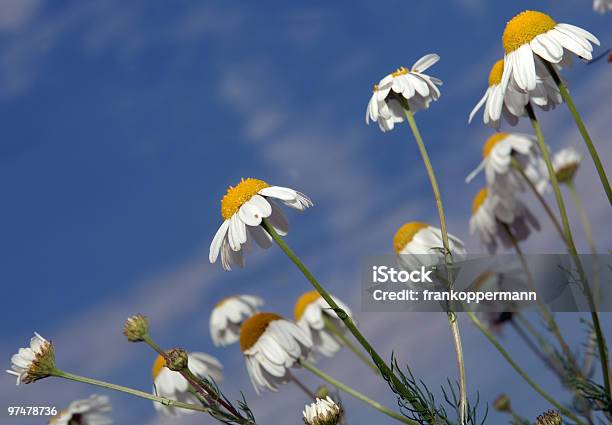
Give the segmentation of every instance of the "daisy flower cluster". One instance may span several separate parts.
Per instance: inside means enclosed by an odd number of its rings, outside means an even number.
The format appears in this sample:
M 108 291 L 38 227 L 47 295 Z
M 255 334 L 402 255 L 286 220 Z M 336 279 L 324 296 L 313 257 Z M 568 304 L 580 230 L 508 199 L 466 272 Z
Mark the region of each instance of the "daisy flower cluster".
M 352 311 L 343 301 L 328 293 L 284 241 L 290 226 L 282 207 L 302 212 L 314 205 L 309 197 L 293 188 L 272 185 L 263 180 L 249 177 L 228 188 L 220 203 L 221 222 L 209 246 L 209 260 L 213 265 L 218 259 L 224 271 L 245 266 L 245 257 L 255 245 L 266 250 L 276 243 L 316 289 L 299 294 L 295 301 L 292 319 L 270 311 L 263 311 L 264 298 L 248 294 L 233 295 L 220 299 L 211 311 L 208 326 L 213 344 L 217 347 L 238 346 L 250 381 L 256 393 L 277 390 L 292 381 L 315 402 L 306 406 L 301 416 L 307 425 L 335 425 L 342 422 L 342 408 L 331 398 L 312 394 L 297 378 L 296 369 L 305 369 L 391 417 L 405 423 L 416 423 L 328 376 L 311 364 L 325 357 L 335 357 L 345 345 L 390 384 L 404 410 L 441 423 L 456 423 L 445 417 L 446 411 L 433 403 L 433 393 L 421 389 L 411 372 L 398 378 L 396 364 L 389 367 L 358 329 Z M 493 64 L 488 76 L 486 91 L 469 116 L 469 122 L 483 108 L 483 122 L 498 131 L 504 121 L 513 127 L 524 116 L 535 122 L 534 107 L 547 111 L 568 100 L 559 71 L 571 64 L 573 55 L 589 61 L 598 38 L 579 27 L 554 21 L 549 15 L 535 11 L 524 11 L 509 21 L 502 35 L 503 57 Z M 488 252 L 495 253 L 499 247 L 519 249 L 518 244 L 540 229 L 540 224 L 523 200 L 523 193 L 530 189 L 539 200 L 558 181 L 571 187 L 582 158 L 572 147 L 559 151 L 551 161 L 538 128 L 534 125 L 538 138 L 524 133 L 495 132 L 483 144 L 481 161 L 465 180 L 469 183 L 482 173 L 485 182 L 473 199 L 469 230 L 477 234 Z M 208 413 L 220 422 L 256 425 L 245 399 L 236 408 L 217 386 L 224 378 L 222 361 L 206 353 L 175 348 L 164 352 L 149 336 L 149 323 L 143 315 L 133 315 L 125 322 L 123 333 L 130 342 L 147 344 L 158 353 L 151 368 L 152 392 L 144 392 L 64 372 L 56 367 L 54 345 L 35 332 L 29 344 L 12 356 L 10 374 L 16 377 L 16 385 L 27 384 L 53 376 L 113 389 L 151 400 L 159 413 L 170 416 L 196 412 Z M 394 255 L 401 268 L 414 270 L 462 260 L 467 254 L 463 240 L 447 231 L 440 193 L 428 154 L 414 119 L 414 113 L 427 109 L 440 98 L 442 81 L 426 73 L 441 57 L 431 52 L 423 56 L 409 68 L 401 66 L 375 84 L 366 109 L 366 122 L 375 121 L 383 132 L 393 130 L 397 124 L 407 121 L 417 142 L 431 184 L 439 216 L 440 228 L 421 221 L 404 222 L 395 232 L 392 245 Z M 85 400 L 77 400 L 51 420 L 52 424 L 106 425 L 111 423 L 109 398 L 94 395 Z M 459 395 L 454 406 L 460 423 L 465 425 L 475 412 L 468 403 L 461 339 L 455 313 L 449 310 L 448 316 L 459 367 Z M 476 291 L 496 291 L 508 284 L 523 282 L 528 269 L 511 267 L 503 271 L 486 271 L 476 278 L 472 289 Z M 512 320 L 512 314 L 496 311 L 514 309 L 513 305 L 494 305 L 480 314 L 493 330 Z M 560 423 L 561 417 L 556 412 L 539 417 L 538 423 Z M 601 13 L 610 9 L 610 1 L 596 0 L 593 7 Z M 353 346 L 350 333 L 362 347 Z M 565 416 L 577 423 L 571 412 Z M 484 331 L 492 342 L 495 337 Z

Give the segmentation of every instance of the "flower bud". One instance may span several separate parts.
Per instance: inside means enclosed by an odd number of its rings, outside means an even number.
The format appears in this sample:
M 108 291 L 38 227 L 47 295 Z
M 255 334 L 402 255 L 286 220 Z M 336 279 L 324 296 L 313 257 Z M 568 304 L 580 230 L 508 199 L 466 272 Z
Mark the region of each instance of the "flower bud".
M 543 414 L 538 417 L 535 425 L 562 425 L 562 419 L 558 411 L 549 410 Z
M 339 421 L 341 414 L 341 408 L 328 396 L 324 399 L 317 398 L 315 403 L 305 406 L 303 413 L 304 421 L 306 425 L 336 425 Z
M 315 393 L 316 398 L 319 398 L 324 399 L 330 395 L 330 392 L 327 386 L 324 385 L 320 385 L 320 386 L 316 388 Z
M 148 333 L 148 322 L 145 316 L 139 314 L 129 317 L 124 324 L 123 333 L 129 341 L 134 342 L 142 342 Z
M 511 412 L 511 407 L 510 398 L 505 394 L 501 394 L 495 399 L 493 403 L 494 409 L 500 412 Z
M 166 361 L 166 367 L 171 370 L 176 372 L 187 369 L 188 365 L 188 355 L 186 351 L 180 348 L 174 348 L 167 351 L 165 359 Z

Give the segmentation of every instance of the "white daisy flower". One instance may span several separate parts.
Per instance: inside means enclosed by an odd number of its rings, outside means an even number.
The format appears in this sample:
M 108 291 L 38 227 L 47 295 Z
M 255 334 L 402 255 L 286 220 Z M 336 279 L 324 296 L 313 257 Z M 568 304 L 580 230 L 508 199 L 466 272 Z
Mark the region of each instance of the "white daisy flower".
M 43 338 L 42 336 L 35 332 L 30 341 L 30 347 L 20 348 L 17 353 L 11 357 L 11 369 L 6 372 L 17 377 L 16 381 L 16 385 L 20 385 L 20 383 L 28 384 L 43 378 L 50 376 L 55 369 L 55 362 L 54 349 L 52 343 Z
M 528 135 L 516 133 L 500 133 L 493 134 L 485 143 L 483 149 L 483 160 L 475 170 L 467 176 L 466 182 L 469 182 L 484 169 L 487 185 L 495 192 L 501 194 L 511 194 L 517 191 L 525 191 L 526 184 L 519 172 L 515 170 L 511 164 L 514 157 L 522 167 L 529 179 L 535 184 L 537 189 L 542 193 L 548 186 L 548 174 L 545 162 L 542 158 L 534 137 Z
M 105 414 L 111 411 L 111 405 L 107 396 L 93 395 L 84 400 L 77 400 L 71 403 L 68 408 L 62 411 L 56 416 L 49 421 L 49 425 L 109 425 L 114 422 Z
M 517 125 L 519 118 L 526 115 L 525 105 L 530 102 L 546 110 L 553 108 L 558 104 L 562 103 L 562 98 L 559 90 L 551 76 L 547 75 L 543 77 L 538 76 L 535 89 L 527 93 L 519 91 L 510 86 L 504 91 L 501 84 L 504 67 L 504 60 L 502 59 L 494 64 L 489 74 L 488 83 L 488 87 L 484 95 L 474 108 L 470 114 L 468 122 L 471 122 L 478 111 L 484 106 L 483 122 L 488 125 L 499 130 L 502 116 L 511 126 Z
M 437 86 L 442 85 L 442 81 L 423 73 L 427 69 L 437 62 L 441 58 L 436 54 L 427 54 L 421 58 L 409 69 L 401 67 L 381 80 L 378 84 L 374 86 L 373 93 L 367 107 L 365 120 L 368 125 L 370 120 L 378 122 L 380 128 L 383 132 L 393 129 L 395 124 L 403 121 L 405 117 L 403 108 L 398 99 L 403 98 L 408 104 L 412 112 L 428 108 L 430 103 L 440 98 L 440 92 Z
M 612 11 L 612 0 L 594 0 L 593 5 L 593 9 L 598 13 L 603 14 L 607 12 Z
M 306 405 L 303 414 L 304 421 L 306 425 L 336 425 L 339 421 L 341 414 L 341 409 L 328 395 L 325 399 L 317 398 L 315 402 L 309 405 Z
M 401 226 L 394 235 L 393 242 L 393 248 L 400 266 L 406 270 L 415 270 L 423 266 L 427 268 L 433 266 L 443 263 L 445 258 L 443 248 L 442 234 L 440 229 L 422 222 L 408 222 Z M 449 248 L 455 260 L 461 260 L 466 254 L 464 243 L 458 238 L 448 233 L 449 244 Z
M 599 45 L 599 40 L 589 32 L 573 25 L 556 23 L 549 15 L 536 11 L 524 11 L 510 20 L 506 26 L 502 37 L 502 41 L 505 52 L 504 60 L 505 64 L 502 79 L 502 86 L 505 90 L 509 83 L 515 84 L 520 89 L 527 92 L 535 89 L 537 82 L 537 74 L 545 75 L 546 69 L 541 61 L 543 60 L 560 67 L 571 64 L 571 54 L 573 53 L 586 60 L 591 60 L 593 48 L 591 43 Z
M 341 340 L 326 325 L 326 321 L 330 321 L 337 331 L 341 332 L 345 332 L 345 327 L 342 321 L 317 291 L 309 291 L 300 296 L 295 304 L 294 313 L 295 321 L 299 327 L 309 334 L 312 340 L 314 349 L 324 356 L 331 357 L 341 349 Z M 332 297 L 337 304 L 342 309 L 352 318 L 352 313 L 348 307 L 335 297 Z
M 200 405 L 199 399 L 189 392 L 190 388 L 190 384 L 179 372 L 173 371 L 166 367 L 165 359 L 160 354 L 153 363 L 152 373 L 154 384 L 153 393 L 161 397 L 191 404 Z M 223 377 L 222 372 L 223 366 L 216 358 L 205 353 L 197 352 L 188 353 L 188 369 L 195 375 L 202 379 L 211 379 L 218 383 L 222 381 Z M 189 414 L 194 412 L 191 410 L 183 409 L 162 405 L 154 401 L 153 406 L 157 411 L 167 415 Z
M 215 235 L 210 246 L 209 261 L 215 263 L 220 252 L 222 265 L 225 270 L 231 270 L 231 265 L 237 265 L 241 267 L 244 265 L 243 249 L 248 248 L 251 238 L 262 248 L 270 248 L 272 241 L 271 237 L 260 225 L 265 218 L 280 235 L 285 235 L 288 230 L 288 221 L 274 200 L 279 201 L 289 207 L 302 211 L 313 205 L 310 199 L 303 194 L 290 188 L 271 186 L 264 181 L 252 178 L 246 178 L 234 187 L 230 187 L 221 202 L 221 214 L 224 221 Z
M 553 167 L 556 176 L 559 183 L 566 183 L 571 182 L 580 164 L 582 157 L 574 148 L 570 147 L 561 150 L 555 154 L 552 160 Z
M 277 391 L 278 386 L 287 382 L 292 378 L 289 368 L 293 367 L 299 359 L 307 357 L 312 346 L 312 340 L 308 334 L 295 324 L 274 313 L 257 313 L 246 320 L 243 324 L 240 331 L 240 347 L 246 362 L 247 371 L 257 394 L 266 389 Z
M 539 223 L 536 218 L 520 200 L 509 194 L 501 195 L 492 191 L 487 188 L 483 188 L 478 192 L 473 201 L 471 218 L 469 224 L 471 234 L 478 232 L 481 241 L 486 247 L 488 252 L 492 254 L 496 252 L 498 239 L 506 249 L 512 247 L 512 241 L 503 225 L 507 225 L 517 241 L 523 241 L 528 237 L 532 230 L 540 230 Z
M 215 346 L 226 346 L 234 343 L 239 340 L 240 327 L 243 321 L 257 312 L 260 307 L 265 303 L 260 297 L 249 295 L 237 295 L 224 298 L 215 306 L 211 313 L 209 324 L 212 339 Z

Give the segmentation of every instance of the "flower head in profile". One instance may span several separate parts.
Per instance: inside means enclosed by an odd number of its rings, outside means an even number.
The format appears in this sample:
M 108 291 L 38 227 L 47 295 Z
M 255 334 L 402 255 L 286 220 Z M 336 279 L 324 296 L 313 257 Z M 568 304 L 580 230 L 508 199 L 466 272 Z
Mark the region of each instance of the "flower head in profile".
M 598 13 L 603 14 L 607 12 L 612 11 L 612 0 L 594 0 L 593 5 L 593 7 L 594 11 Z
M 555 22 L 550 16 L 538 11 L 523 11 L 508 22 L 503 33 L 502 42 L 505 52 L 504 60 L 505 64 L 502 79 L 502 86 L 504 90 L 511 83 L 524 92 L 528 92 L 536 88 L 538 74 L 543 76 L 548 72 L 542 61 L 546 61 L 559 67 L 571 64 L 571 55 L 574 54 L 586 60 L 592 60 L 593 44 L 599 45 L 599 41 L 594 35 L 583 29 L 572 25 Z
M 30 339 L 30 346 L 25 348 L 20 348 L 17 353 L 12 356 L 11 361 L 11 369 L 5 372 L 17 376 L 16 385 L 20 385 L 20 383 L 28 384 L 49 376 L 55 371 L 55 361 L 54 348 L 52 344 L 37 333 Z
M 409 222 L 402 225 L 396 232 L 393 239 L 393 248 L 400 266 L 407 270 L 413 270 L 422 266 L 429 267 L 437 265 L 444 262 L 444 258 L 442 234 L 440 229 L 422 222 Z M 450 234 L 448 234 L 449 248 L 454 258 L 461 259 L 466 253 L 464 243 L 458 238 Z
M 294 309 L 294 318 L 297 325 L 310 335 L 313 343 L 313 349 L 324 356 L 331 357 L 341 349 L 341 341 L 335 332 L 345 332 L 345 327 L 341 320 L 317 291 L 310 291 L 301 295 L 296 302 Z M 350 316 L 352 316 L 350 309 L 343 303 L 335 297 L 333 297 L 334 301 Z
M 302 211 L 313 205 L 310 199 L 303 194 L 292 189 L 278 186 L 272 186 L 261 180 L 252 178 L 243 179 L 235 186 L 228 189 L 221 202 L 221 215 L 224 220 L 214 237 L 210 246 L 209 261 L 215 263 L 220 253 L 223 270 L 231 270 L 232 265 L 244 266 L 243 249 L 248 248 L 252 238 L 261 248 L 269 248 L 271 244 L 271 237 L 260 225 L 265 218 L 280 235 L 285 235 L 288 230 L 288 222 L 276 202 L 280 202 L 289 207 Z
M 247 318 L 258 312 L 258 310 L 264 303 L 260 297 L 249 295 L 237 295 L 224 298 L 216 304 L 212 311 L 209 322 L 210 331 L 213 342 L 215 346 L 226 346 L 236 342 L 239 340 L 240 327 Z
M 190 385 L 180 372 L 170 370 L 167 365 L 165 358 L 160 355 L 155 360 L 153 365 L 152 372 L 154 384 L 153 392 L 159 396 L 170 399 L 186 403 L 198 405 L 200 404 L 198 400 L 190 391 Z M 187 355 L 188 369 L 195 375 L 202 379 L 211 379 L 219 383 L 223 378 L 222 372 L 223 366 L 216 358 L 205 353 L 197 352 L 192 352 Z M 161 405 L 160 403 L 154 402 L 153 404 L 156 410 L 168 416 L 193 413 L 193 411 L 184 409 L 180 409 L 170 406 Z
M 499 240 L 506 249 L 512 247 L 512 240 L 507 232 L 511 232 L 517 242 L 527 239 L 532 230 L 540 230 L 538 220 L 531 212 L 524 203 L 511 194 L 499 194 L 485 187 L 480 190 L 474 198 L 472 206 L 472 213 L 469 223 L 470 233 L 478 233 L 481 241 L 489 253 L 496 253 Z
M 465 179 L 468 183 L 484 169 L 487 184 L 492 190 L 500 194 L 510 194 L 516 191 L 524 191 L 526 186 L 522 177 L 512 165 L 513 157 L 524 170 L 527 176 L 541 193 L 548 187 L 548 174 L 545 163 L 533 136 L 516 133 L 499 133 L 494 134 L 485 142 L 482 153 L 483 159 L 479 166 Z
M 579 167 L 582 157 L 573 147 L 569 147 L 561 150 L 555 154 L 552 160 L 553 168 L 557 179 L 559 183 L 570 183 L 573 179 Z
M 484 95 L 471 112 L 469 118 L 470 123 L 477 112 L 484 106 L 483 122 L 496 129 L 500 128 L 502 117 L 509 124 L 513 126 L 517 124 L 520 117 L 526 115 L 525 104 L 532 103 L 546 110 L 554 107 L 562 102 L 561 94 L 552 77 L 548 74 L 536 77 L 536 85 L 534 89 L 528 92 L 523 92 L 515 89 L 511 86 L 504 90 L 501 84 L 505 61 L 501 59 L 494 64 L 490 71 L 488 79 L 488 87 Z
M 303 414 L 303 418 L 306 425 L 336 425 L 339 421 L 341 414 L 341 409 L 328 395 L 325 399 L 317 398 L 315 402 L 309 405 L 306 405 Z
M 410 69 L 403 67 L 398 68 L 395 72 L 389 74 L 374 86 L 373 92 L 366 111 L 366 121 L 368 125 L 370 120 L 378 122 L 380 129 L 384 132 L 393 129 L 395 124 L 404 121 L 404 107 L 401 102 L 405 102 L 412 112 L 428 108 L 430 103 L 440 98 L 440 92 L 437 86 L 442 84 L 441 80 L 423 73 L 440 59 L 437 54 L 427 54 L 418 60 Z
M 243 323 L 240 332 L 240 347 L 245 359 L 247 371 L 255 390 L 258 394 L 265 389 L 276 391 L 280 385 L 290 381 L 291 373 L 289 369 L 297 363 L 299 359 L 307 357 L 312 346 L 312 341 L 309 335 L 296 325 L 276 314 L 263 311 L 252 316 Z
M 50 420 L 48 425 L 111 425 L 113 422 L 106 414 L 111 411 L 111 405 L 107 396 L 93 395 L 87 399 L 74 401 L 64 410 Z

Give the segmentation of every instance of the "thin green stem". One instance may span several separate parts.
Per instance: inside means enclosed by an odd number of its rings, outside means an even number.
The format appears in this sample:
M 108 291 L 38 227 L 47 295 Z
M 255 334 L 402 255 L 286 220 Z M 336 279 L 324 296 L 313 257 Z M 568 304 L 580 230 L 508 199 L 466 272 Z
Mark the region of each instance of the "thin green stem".
M 403 399 L 410 403 L 417 413 L 427 419 L 431 419 L 433 414 L 420 402 L 418 398 L 397 376 L 358 329 L 354 322 L 346 312 L 339 306 L 325 289 L 310 272 L 308 269 L 269 223 L 264 218 L 261 225 L 268 233 L 286 255 L 296 266 L 332 309 L 359 343 L 371 357 L 375 365 L 377 366 L 385 380 L 389 383 L 392 389 Z
M 206 413 L 212 413 L 211 409 L 207 407 L 199 406 L 181 402 L 157 396 L 146 392 L 91 378 L 84 377 L 59 370 L 53 372 L 53 376 L 88 384 L 125 393 L 156 402 L 163 405 Z
M 352 343 L 340 329 L 329 319 L 324 317 L 325 327 L 327 329 L 337 338 L 341 341 L 340 342 L 352 351 L 359 359 L 376 373 L 379 374 L 380 372 L 374 363 L 356 346 Z
M 608 397 L 612 397 L 610 389 L 610 380 L 606 342 L 601 327 L 598 314 L 588 280 L 575 246 L 573 239 L 565 205 L 556 176 L 540 126 L 533 109 L 528 102 L 526 109 L 535 132 L 542 156 L 546 164 L 553 189 L 560 213 L 566 243 L 568 251 L 573 260 L 578 272 L 582 285 L 583 290 L 588 303 L 593 324 L 597 339 L 599 355 L 603 378 L 604 387 Z
M 580 115 L 576 108 L 574 103 L 570 95 L 567 87 L 551 64 L 544 60 L 544 63 L 559 89 L 563 98 L 566 103 L 584 141 L 596 167 L 598 174 L 607 196 L 610 204 L 612 204 L 612 190 L 605 171 L 595 147 Z
M 497 339 L 491 332 L 476 316 L 472 311 L 467 311 L 468 316 L 478 328 L 495 347 L 505 359 L 526 382 L 539 394 L 546 400 L 558 409 L 561 413 L 580 425 L 587 425 L 575 415 L 542 389 L 516 362 L 512 357 L 503 347 Z
M 511 163 L 512 167 L 517 171 L 525 181 L 542 206 L 546 213 L 549 217 L 555 228 L 564 242 L 565 244 L 565 236 L 561 225 L 558 220 L 551 208 L 542 195 L 538 190 L 535 185 L 533 181 L 527 176 L 524 169 L 520 163 L 514 158 L 512 158 Z
M 597 255 L 597 249 L 589 219 L 581 198 L 577 190 L 573 179 L 566 183 L 572 198 L 574 202 L 582 225 L 585 238 L 593 255 Z M 597 341 L 596 338 L 589 337 L 588 344 L 583 365 L 583 372 L 587 374 L 590 369 L 594 355 L 594 349 Z M 595 301 L 599 299 L 600 270 L 597 258 L 595 258 L 594 271 L 593 270 L 594 289 L 593 293 Z
M 574 181 L 570 179 L 566 184 L 569 190 L 571 196 L 575 204 L 583 229 L 586 241 L 588 243 L 591 254 L 597 254 L 597 249 L 589 219 L 581 198 L 577 190 L 576 189 Z
M 337 380 L 319 369 L 310 363 L 304 360 L 300 360 L 300 365 L 315 375 L 338 389 L 351 395 L 361 401 L 373 407 L 386 415 L 406 424 L 413 425 L 419 424 L 417 422 L 413 421 L 381 404 L 371 399 L 347 385 Z
M 546 322 L 549 329 L 555 337 L 564 354 L 578 373 L 579 370 L 577 364 L 569 346 L 563 337 L 559 328 L 553 316 L 538 296 L 536 303 Z M 515 250 L 523 268 L 527 276 L 528 284 L 533 291 L 536 291 L 534 279 L 524 254 L 515 236 L 507 223 L 502 223 L 502 226 L 505 230 Z
M 446 221 L 439 188 L 435 174 L 425 144 L 408 103 L 401 95 L 399 99 L 403 107 L 406 118 L 414 136 L 429 178 L 438 213 L 441 233 L 445 255 L 445 260 L 448 275 L 449 289 L 452 289 L 453 281 L 451 267 L 453 261 L 449 243 Z M 449 310 L 448 317 L 455 350 L 459 376 L 460 398 L 460 423 L 465 424 L 467 413 L 467 387 L 465 369 L 460 331 L 456 314 Z

